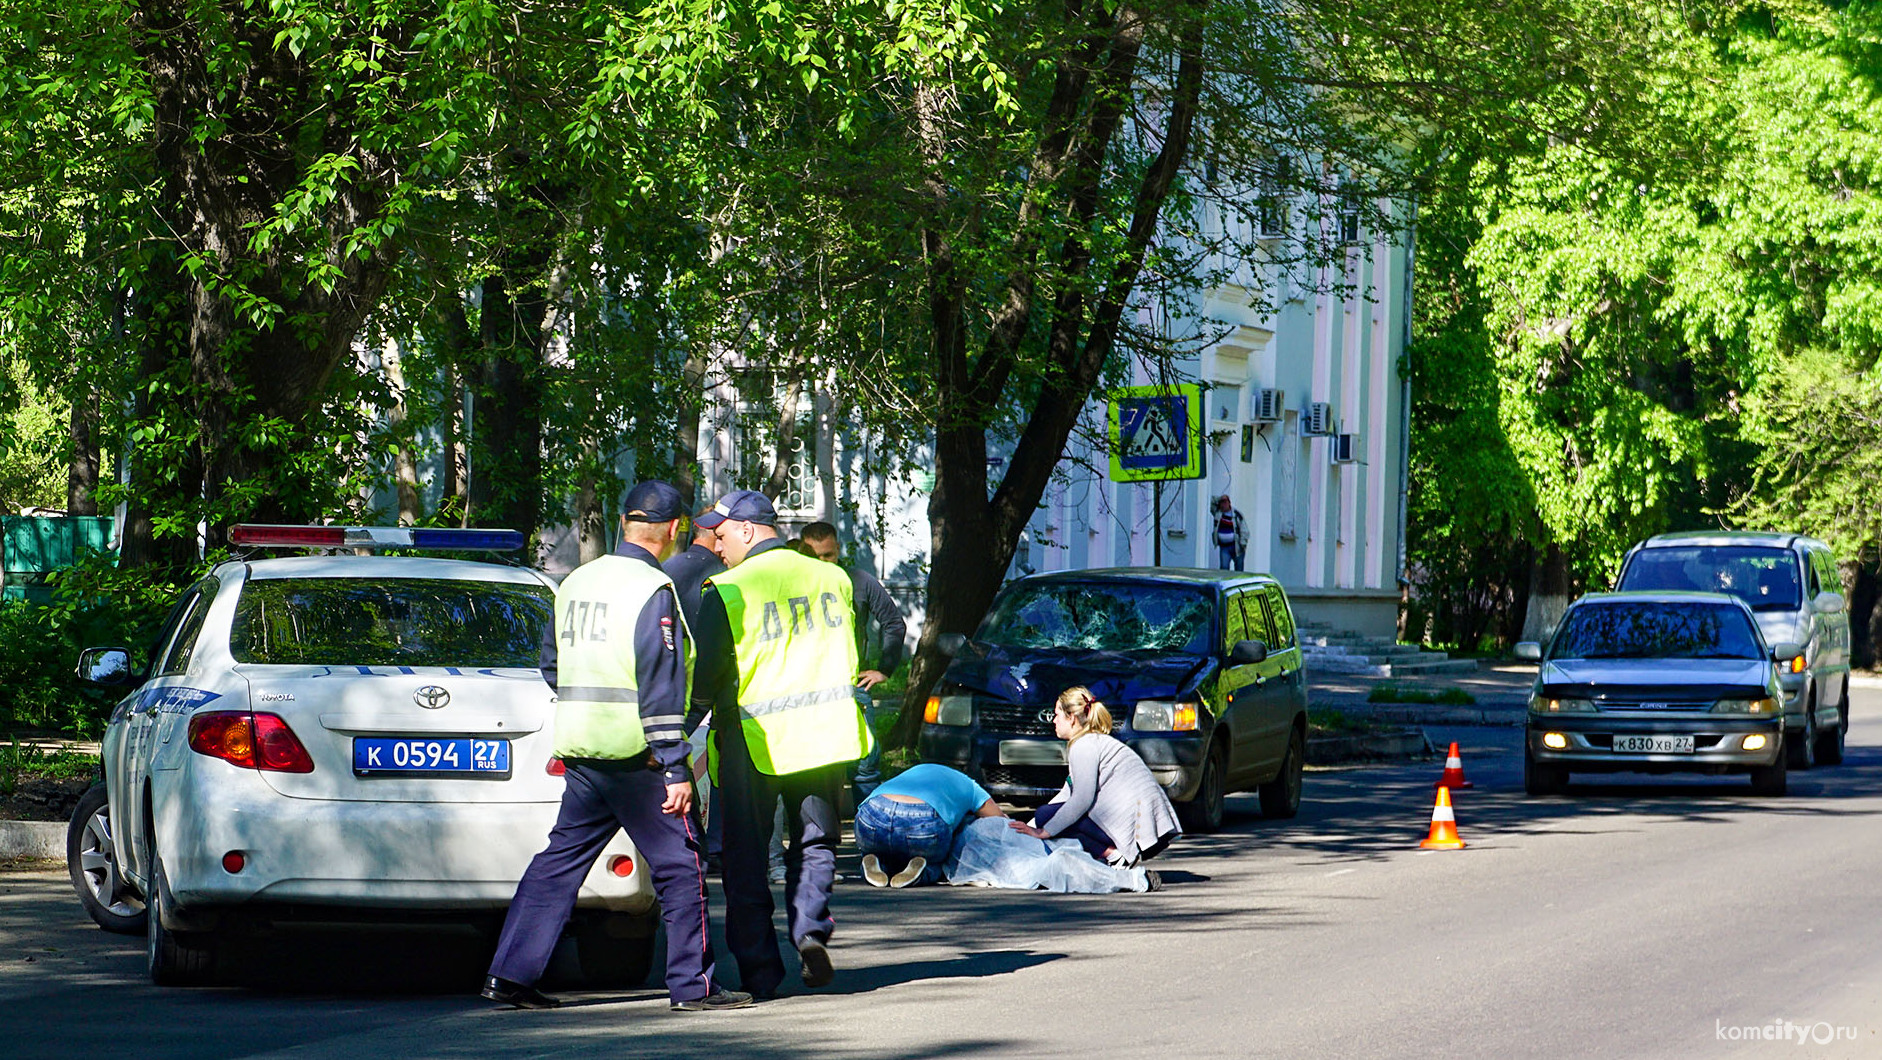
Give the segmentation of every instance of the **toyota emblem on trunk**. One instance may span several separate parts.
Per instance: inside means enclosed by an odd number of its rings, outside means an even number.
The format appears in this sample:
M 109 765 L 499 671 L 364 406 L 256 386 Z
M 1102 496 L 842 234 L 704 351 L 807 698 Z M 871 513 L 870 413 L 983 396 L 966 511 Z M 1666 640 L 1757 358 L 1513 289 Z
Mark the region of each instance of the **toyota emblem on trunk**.
M 413 697 L 415 703 L 422 708 L 431 709 L 438 709 L 447 705 L 450 700 L 450 693 L 445 688 L 435 685 L 428 685 L 420 688 L 414 692 Z

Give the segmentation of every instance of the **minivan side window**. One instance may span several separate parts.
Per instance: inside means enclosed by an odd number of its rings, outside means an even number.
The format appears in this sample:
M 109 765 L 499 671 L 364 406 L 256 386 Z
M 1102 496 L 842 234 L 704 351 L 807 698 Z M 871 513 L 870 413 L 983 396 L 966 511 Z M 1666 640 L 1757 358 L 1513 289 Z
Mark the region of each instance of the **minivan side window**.
M 1243 599 L 1247 594 L 1241 590 L 1233 590 L 1226 594 L 1224 605 L 1225 642 L 1223 648 L 1225 653 L 1231 650 L 1238 641 L 1248 638 L 1242 603 Z
M 1826 590 L 1841 593 L 1843 589 L 1841 575 L 1834 557 L 1828 550 L 1812 550 L 1809 554 L 1812 568 L 1816 573 L 1817 587 L 1813 592 Z
M 1822 591 L 1820 579 L 1820 565 L 1817 561 L 1820 554 L 1812 550 L 1805 553 L 1807 596 L 1812 599 Z
M 1241 594 L 1246 614 L 1250 638 L 1260 640 L 1272 650 L 1278 650 L 1275 640 L 1275 635 L 1262 601 L 1262 591 L 1252 590 Z
M 1279 584 L 1271 584 L 1266 587 L 1266 595 L 1274 627 L 1275 641 L 1269 645 L 1271 649 L 1278 650 L 1292 648 L 1295 643 L 1295 625 L 1283 591 Z

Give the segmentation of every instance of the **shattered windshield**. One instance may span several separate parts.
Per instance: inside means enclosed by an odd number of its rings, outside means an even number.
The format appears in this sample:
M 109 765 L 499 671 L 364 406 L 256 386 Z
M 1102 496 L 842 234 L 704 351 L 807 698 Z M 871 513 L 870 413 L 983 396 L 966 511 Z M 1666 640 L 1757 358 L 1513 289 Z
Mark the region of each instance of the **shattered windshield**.
M 1204 655 L 1210 651 L 1212 603 L 1208 592 L 1193 588 L 1143 584 L 1053 581 L 1021 585 L 1000 598 L 982 625 L 976 639 L 984 643 L 1006 647 L 1034 649 L 1182 652 Z

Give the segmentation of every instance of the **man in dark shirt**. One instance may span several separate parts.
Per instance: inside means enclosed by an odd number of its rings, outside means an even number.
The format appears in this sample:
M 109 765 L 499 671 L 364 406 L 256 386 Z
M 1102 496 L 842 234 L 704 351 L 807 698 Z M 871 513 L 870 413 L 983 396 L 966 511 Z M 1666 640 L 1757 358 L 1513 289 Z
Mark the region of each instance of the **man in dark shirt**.
M 692 540 L 690 545 L 661 564 L 673 580 L 682 612 L 689 627 L 696 629 L 702 586 L 707 579 L 727 569 L 714 547 L 716 539 L 712 531 L 698 527 L 695 521 L 692 528 Z
M 558 691 L 555 748 L 565 767 L 565 791 L 547 847 L 532 860 L 513 898 L 482 993 L 488 999 L 525 1008 L 554 1008 L 560 1001 L 535 989 L 575 904 L 582 881 L 617 830 L 626 829 L 656 890 L 668 937 L 667 983 L 672 1010 L 711 1011 L 748 1006 L 751 995 L 723 989 L 716 983 L 707 916 L 704 876 L 683 721 L 687 708 L 687 657 L 690 647 L 671 580 L 659 566 L 659 556 L 670 552 L 684 511 L 678 491 L 666 482 L 640 483 L 624 498 L 621 547 L 571 573 L 557 592 L 557 611 L 545 629 L 540 661 L 544 680 Z
M 726 570 L 726 566 L 716 550 L 716 536 L 711 530 L 698 527 L 696 517 L 692 522 L 692 538 L 690 546 L 665 561 L 662 566 L 672 578 L 682 614 L 693 636 L 697 637 L 700 601 L 703 584 L 709 578 Z M 710 776 L 701 774 L 698 778 L 698 789 L 701 799 L 701 812 L 705 819 L 705 846 L 709 869 L 715 872 L 722 853 L 723 815 L 712 806 L 713 791 Z M 691 732 L 700 725 L 703 712 L 689 709 L 685 730 Z M 705 735 L 702 731 L 695 734 L 692 746 L 696 756 L 703 759 Z
M 898 606 L 880 581 L 871 572 L 855 566 L 847 567 L 852 583 L 859 655 L 864 665 L 858 677 L 857 699 L 878 739 L 869 754 L 857 762 L 853 776 L 854 802 L 859 805 L 869 797 L 880 783 L 881 732 L 900 710 L 894 705 L 878 708 L 868 692 L 895 672 L 905 656 L 906 625 Z M 818 559 L 839 564 L 840 548 L 834 525 L 820 521 L 805 525 L 799 536 Z

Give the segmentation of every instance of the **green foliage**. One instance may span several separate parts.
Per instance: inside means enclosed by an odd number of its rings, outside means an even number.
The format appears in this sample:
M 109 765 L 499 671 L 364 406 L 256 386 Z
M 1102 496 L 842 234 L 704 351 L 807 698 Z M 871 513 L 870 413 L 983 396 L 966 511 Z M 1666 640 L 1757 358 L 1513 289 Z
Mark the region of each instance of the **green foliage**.
M 1473 705 L 1476 701 L 1474 695 L 1464 689 L 1453 686 L 1435 690 L 1425 690 L 1384 683 L 1375 686 L 1368 692 L 1367 702 L 1433 705 Z
M 1469 157 L 1467 193 L 1433 203 L 1428 231 L 1463 251 L 1426 257 L 1419 298 L 1429 309 L 1412 359 L 1420 394 L 1413 515 L 1421 597 L 1441 611 L 1472 585 L 1515 583 L 1499 559 L 1514 550 L 1562 555 L 1575 584 L 1605 585 L 1629 543 L 1656 532 L 1719 525 L 1798 530 L 1834 540 L 1844 555 L 1873 555 L 1882 535 L 1871 501 L 1881 483 L 1874 447 L 1876 344 L 1882 333 L 1882 201 L 1876 194 L 1882 150 L 1882 59 L 1872 7 L 1798 3 L 1737 20 L 1668 27 L 1667 63 L 1642 78 L 1634 105 L 1651 112 L 1661 137 L 1628 153 L 1596 152 L 1569 141 L 1517 158 Z M 1483 610 L 1514 606 L 1523 596 L 1519 585 L 1473 604 Z
M 17 734 L 10 737 L 7 743 L 0 745 L 0 798 L 10 797 L 18 788 L 19 782 L 26 777 L 44 777 L 60 779 L 76 779 L 96 775 L 99 765 L 99 757 L 64 746 L 49 748 L 30 743 L 22 743 Z
M 53 602 L 38 607 L 17 601 L 0 604 L 0 730 L 27 729 L 55 731 L 83 738 L 96 738 L 120 692 L 80 682 L 75 671 L 78 654 L 87 647 L 124 647 L 130 649 L 134 664 L 148 663 L 150 646 L 180 584 L 194 579 L 196 570 L 179 571 L 180 581 L 165 576 L 161 568 L 119 569 L 113 557 L 90 553 L 77 564 L 55 574 Z

